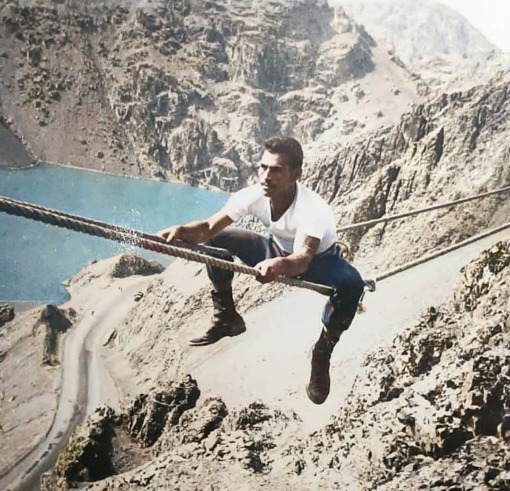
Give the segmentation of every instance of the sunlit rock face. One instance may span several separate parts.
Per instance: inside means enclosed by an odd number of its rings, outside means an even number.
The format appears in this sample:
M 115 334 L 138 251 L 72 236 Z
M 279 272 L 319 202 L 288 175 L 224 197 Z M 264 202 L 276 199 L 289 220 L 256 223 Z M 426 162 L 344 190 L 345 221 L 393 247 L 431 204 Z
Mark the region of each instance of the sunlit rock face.
M 510 55 L 504 53 L 486 38 L 459 13 L 442 3 L 431 0 L 358 0 L 332 0 L 332 5 L 341 5 L 352 19 L 365 27 L 379 44 L 395 54 L 408 68 L 422 77 L 430 87 L 440 91 L 465 89 L 487 81 L 498 71 L 508 71 L 510 67 Z
M 274 134 L 292 135 L 311 148 L 309 155 L 368 130 L 396 121 L 402 112 L 421 99 L 426 85 L 398 64 L 386 50 L 378 48 L 369 34 L 355 23 L 340 9 L 332 9 L 325 1 L 261 2 L 235 1 L 182 1 L 172 2 L 113 2 L 48 6 L 19 7 L 13 1 L 5 7 L 0 34 L 6 47 L 0 66 L 5 82 L 0 88 L 4 92 L 2 110 L 16 134 L 22 135 L 39 158 L 127 174 L 180 180 L 188 183 L 215 186 L 228 190 L 238 189 L 253 177 L 263 141 Z M 57 137 L 61 145 L 49 145 Z

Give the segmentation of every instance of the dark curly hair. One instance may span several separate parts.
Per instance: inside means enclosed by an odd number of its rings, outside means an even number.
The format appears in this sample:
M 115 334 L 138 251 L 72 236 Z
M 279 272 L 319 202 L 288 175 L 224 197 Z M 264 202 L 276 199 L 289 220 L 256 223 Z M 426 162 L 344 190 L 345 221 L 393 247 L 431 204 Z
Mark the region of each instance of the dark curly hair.
M 296 139 L 289 137 L 283 138 L 272 138 L 264 142 L 265 150 L 272 154 L 282 154 L 286 156 L 288 165 L 292 168 L 301 168 L 303 164 L 303 151 L 301 145 Z

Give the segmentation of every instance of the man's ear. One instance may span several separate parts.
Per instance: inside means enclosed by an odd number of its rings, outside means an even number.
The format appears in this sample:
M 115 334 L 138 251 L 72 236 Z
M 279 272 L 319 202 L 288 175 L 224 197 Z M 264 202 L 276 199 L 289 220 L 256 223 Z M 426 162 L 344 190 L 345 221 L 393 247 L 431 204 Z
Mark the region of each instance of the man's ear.
M 298 168 L 293 169 L 294 176 L 296 180 L 300 179 L 302 174 L 302 168 L 300 167 Z

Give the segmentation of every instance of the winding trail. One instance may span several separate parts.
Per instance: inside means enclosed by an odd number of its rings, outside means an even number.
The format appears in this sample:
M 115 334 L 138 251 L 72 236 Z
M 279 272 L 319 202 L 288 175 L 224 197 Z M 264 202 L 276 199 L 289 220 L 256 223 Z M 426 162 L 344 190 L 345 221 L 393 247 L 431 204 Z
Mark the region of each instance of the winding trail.
M 126 313 L 132 306 L 134 293 L 150 280 L 146 277 L 133 277 L 122 290 L 113 284 L 102 287 L 109 289 L 108 295 L 98 295 L 96 291 L 91 297 L 91 305 L 85 305 L 85 314 L 65 337 L 62 353 L 62 375 L 58 408 L 50 429 L 42 441 L 20 459 L 0 480 L 0 490 L 5 491 L 25 491 L 39 488 L 39 481 L 41 474 L 53 466 L 60 450 L 65 444 L 78 424 L 100 404 L 107 404 L 115 408 L 119 408 L 119 395 L 111 376 L 101 363 L 97 353 L 107 334 L 124 319 Z M 74 298 L 62 307 L 73 306 Z
M 222 340 L 214 345 L 189 349 L 184 355 L 184 371 L 196 378 L 203 398 L 218 395 L 231 408 L 258 400 L 296 412 L 303 421 L 301 431 L 306 434 L 325 425 L 347 396 L 362 367 L 366 355 L 374 349 L 391 343 L 397 333 L 416 322 L 427 307 L 440 304 L 451 293 L 460 269 L 484 249 L 502 239 L 510 240 L 510 231 L 506 230 L 384 280 L 378 284 L 377 292 L 365 296 L 366 313 L 358 316 L 353 325 L 342 337 L 332 359 L 332 393 L 324 405 L 316 406 L 307 399 L 305 389 L 309 373 L 309 355 L 320 328 L 320 316 L 325 297 L 309 291 L 295 291 L 250 311 L 245 317 L 249 331 L 241 336 Z M 54 464 L 59 451 L 65 444 L 77 424 L 100 404 L 105 403 L 118 408 L 119 396 L 112 378 L 101 362 L 98 352 L 107 335 L 122 321 L 134 302 L 133 295 L 150 281 L 150 277 L 132 277 L 123 283 L 122 290 L 114 284 L 99 285 L 99 289 L 111 289 L 107 296 L 89 286 L 88 302 L 80 303 L 86 314 L 66 337 L 63 352 L 61 390 L 58 409 L 52 426 L 46 437 L 0 480 L 0 490 L 37 490 L 40 475 Z M 72 306 L 73 299 L 66 306 Z

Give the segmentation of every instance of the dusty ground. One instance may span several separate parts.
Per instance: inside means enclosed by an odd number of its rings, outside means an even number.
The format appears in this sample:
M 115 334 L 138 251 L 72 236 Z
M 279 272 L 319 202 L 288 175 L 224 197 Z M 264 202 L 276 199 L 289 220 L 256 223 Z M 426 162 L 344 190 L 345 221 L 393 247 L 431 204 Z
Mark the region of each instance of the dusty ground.
M 324 426 L 345 402 L 346 397 L 368 353 L 392 340 L 400 330 L 414 323 L 428 306 L 438 304 L 450 292 L 460 267 L 498 238 L 509 237 L 505 232 L 379 283 L 377 292 L 365 297 L 366 312 L 358 316 L 352 327 L 344 336 L 332 359 L 333 390 L 329 399 L 322 407 L 315 406 L 307 399 L 304 389 L 309 373 L 309 350 L 317 336 L 318 318 L 324 299 L 313 292 L 292 290 L 276 300 L 250 310 L 245 315 L 249 331 L 236 338 L 223 340 L 209 347 L 188 348 L 186 340 L 207 326 L 207 316 L 197 314 L 201 321 L 183 331 L 173 358 L 166 360 L 174 373 L 190 373 L 197 381 L 204 398 L 221 396 L 231 411 L 257 401 L 297 414 L 301 421 L 293 430 L 293 434 L 303 436 Z M 117 258 L 92 264 L 70 282 L 71 300 L 61 307 L 76 309 L 78 321 L 66 338 L 66 352 L 63 359 L 65 402 L 70 415 L 74 404 L 84 404 L 88 415 L 102 402 L 117 408 L 151 386 L 159 376 L 155 370 L 134 369 L 122 351 L 115 348 L 117 338 L 126 327 L 125 318 L 137 302 L 134 295 L 138 292 L 147 293 L 154 281 L 162 281 L 173 286 L 180 285 L 175 297 L 183 299 L 204 287 L 206 278 L 201 269 L 179 261 L 157 277 L 134 276 L 114 280 L 109 274 Z M 18 315 L 15 321 L 5 326 L 0 337 L 2 350 L 7 355 L 2 361 L 2 373 L 18 374 L 4 382 L 4 399 L 0 423 L 14 451 L 3 454 L 2 469 L 24 453 L 48 431 L 56 406 L 56 392 L 60 371 L 56 369 L 40 369 L 41 342 L 33 344 L 31 333 L 39 311 L 35 309 Z M 56 421 L 63 426 L 52 427 L 51 437 L 65 431 L 66 420 L 60 406 Z M 81 373 L 77 361 L 84 350 L 88 353 L 89 365 L 86 373 Z M 153 342 L 155 354 L 169 348 L 156 338 Z M 86 387 L 86 401 L 76 399 L 78 387 Z M 32 345 L 27 360 L 28 342 Z M 133 337 L 130 344 L 139 342 Z
M 43 365 L 44 328 L 37 324 L 42 307 L 16 314 L 15 320 L 0 327 L 0 432 L 3 448 L 10 450 L 0 452 L 0 476 L 18 459 L 31 450 L 50 428 L 58 402 L 58 388 L 60 381 L 60 367 Z

